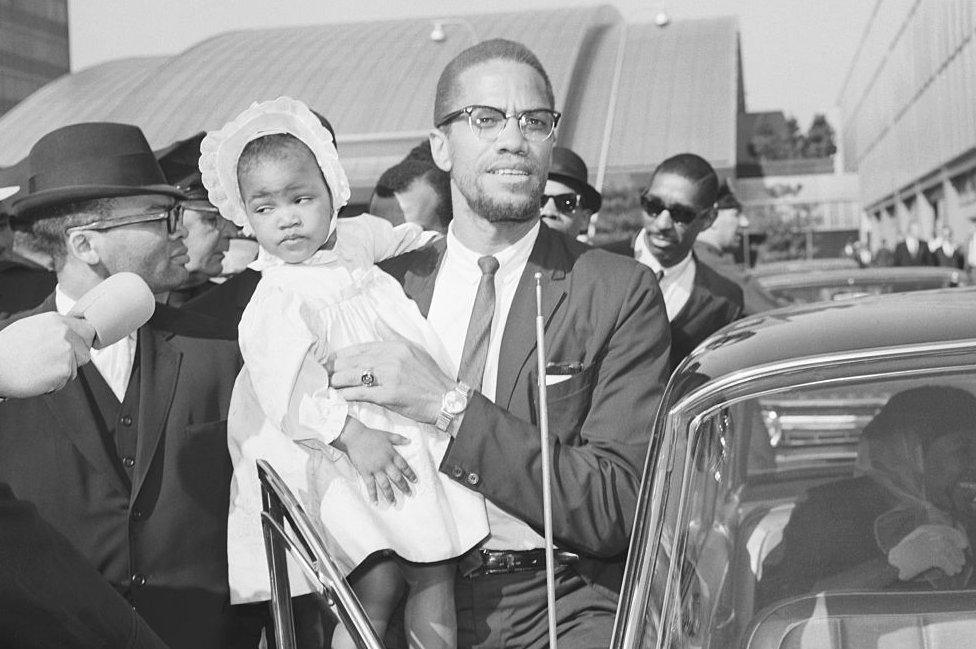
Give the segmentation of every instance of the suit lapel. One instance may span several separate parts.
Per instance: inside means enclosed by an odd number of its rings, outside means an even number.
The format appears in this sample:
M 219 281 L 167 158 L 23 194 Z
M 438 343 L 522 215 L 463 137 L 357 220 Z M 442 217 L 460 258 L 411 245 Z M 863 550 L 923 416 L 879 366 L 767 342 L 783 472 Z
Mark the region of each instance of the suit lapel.
M 133 478 L 132 499 L 136 498 L 143 483 L 157 448 L 166 423 L 176 388 L 182 354 L 169 341 L 173 334 L 158 332 L 147 325 L 139 329 L 140 392 L 139 397 L 139 433 L 135 471 Z
M 442 237 L 431 244 L 429 248 L 435 252 L 429 263 L 424 263 L 415 268 L 408 268 L 405 272 L 403 282 L 404 292 L 415 301 L 423 316 L 427 317 L 431 303 L 436 280 L 446 249 L 446 237 Z
M 62 389 L 54 393 L 43 395 L 42 399 L 53 414 L 59 426 L 90 465 L 105 476 L 115 487 L 124 492 L 127 488 L 109 456 L 93 413 L 93 404 L 89 401 L 80 377 L 71 381 Z M 53 292 L 43 303 L 26 315 L 57 310 Z M 79 374 L 87 378 L 97 375 L 97 369 L 90 363 L 79 368 Z
M 556 237 L 543 223 L 536 241 L 516 290 L 503 333 L 500 350 L 495 395 L 495 403 L 504 408 L 508 408 L 519 377 L 536 350 L 536 337 L 535 324 L 537 315 L 535 283 L 535 273 L 541 273 L 542 310 L 544 317 L 544 326 L 547 330 L 556 312 L 566 297 L 565 279 L 572 262 L 563 246 L 557 245 Z

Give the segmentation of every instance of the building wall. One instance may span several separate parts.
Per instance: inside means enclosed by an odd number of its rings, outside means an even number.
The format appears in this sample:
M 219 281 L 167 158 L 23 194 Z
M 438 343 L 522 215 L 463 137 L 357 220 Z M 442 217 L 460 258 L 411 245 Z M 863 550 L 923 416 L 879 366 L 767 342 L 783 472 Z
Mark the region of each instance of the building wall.
M 4 113 L 45 84 L 69 71 L 67 0 L 0 0 L 0 114 Z
M 846 169 L 857 170 L 861 180 L 861 199 L 870 218 L 868 225 L 874 240 L 897 238 L 910 220 L 917 220 L 929 237 L 944 223 L 961 235 L 969 230 L 970 220 L 976 218 L 976 37 L 976 3 L 972 0 L 881 0 L 877 5 L 845 81 L 839 101 L 843 117 L 842 140 Z

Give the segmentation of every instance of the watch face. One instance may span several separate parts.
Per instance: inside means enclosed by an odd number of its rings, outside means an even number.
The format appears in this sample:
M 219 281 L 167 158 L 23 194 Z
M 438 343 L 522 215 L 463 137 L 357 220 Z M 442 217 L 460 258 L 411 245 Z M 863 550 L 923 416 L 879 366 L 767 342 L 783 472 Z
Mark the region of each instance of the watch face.
M 462 394 L 455 390 L 452 390 L 445 395 L 442 406 L 444 410 L 452 414 L 457 414 L 465 409 L 467 401 L 466 395 Z

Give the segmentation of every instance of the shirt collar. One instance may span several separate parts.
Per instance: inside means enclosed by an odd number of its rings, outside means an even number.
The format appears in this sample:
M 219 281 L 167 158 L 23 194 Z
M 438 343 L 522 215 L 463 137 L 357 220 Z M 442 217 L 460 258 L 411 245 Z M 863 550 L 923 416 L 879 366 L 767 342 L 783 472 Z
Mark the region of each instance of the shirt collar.
M 641 230 L 637 235 L 634 243 L 635 259 L 641 263 L 649 267 L 657 275 L 663 275 L 663 277 L 677 277 L 687 270 L 688 266 L 693 263 L 693 256 L 691 252 L 683 259 L 679 263 L 667 268 L 663 267 L 651 251 L 647 243 L 645 230 Z
M 539 221 L 520 239 L 504 249 L 493 254 L 500 264 L 496 276 L 503 276 L 515 271 L 521 272 L 527 262 L 538 236 L 540 229 L 540 223 Z M 472 250 L 461 243 L 454 232 L 454 222 L 452 221 L 449 225 L 446 237 L 447 255 L 461 267 L 474 270 L 480 278 L 481 272 L 477 264 L 478 260 L 484 256 Z

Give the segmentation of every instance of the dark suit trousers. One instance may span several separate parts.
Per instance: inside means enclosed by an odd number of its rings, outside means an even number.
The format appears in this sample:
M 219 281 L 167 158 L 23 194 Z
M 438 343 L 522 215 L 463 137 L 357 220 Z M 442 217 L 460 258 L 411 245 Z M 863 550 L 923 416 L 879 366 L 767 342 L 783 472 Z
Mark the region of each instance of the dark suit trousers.
M 516 647 L 528 649 L 541 649 L 549 645 L 545 570 L 518 573 L 457 578 L 455 584 L 459 649 L 494 649 L 502 647 Z M 560 649 L 604 649 L 609 646 L 617 603 L 617 594 L 598 584 L 587 582 L 573 566 L 557 566 L 555 575 L 557 638 Z
M 87 647 L 111 649 L 165 649 L 165 645 L 125 601 L 69 542 L 41 519 L 32 505 L 15 499 L 7 485 L 0 483 L 0 646 L 25 649 L 44 648 Z

